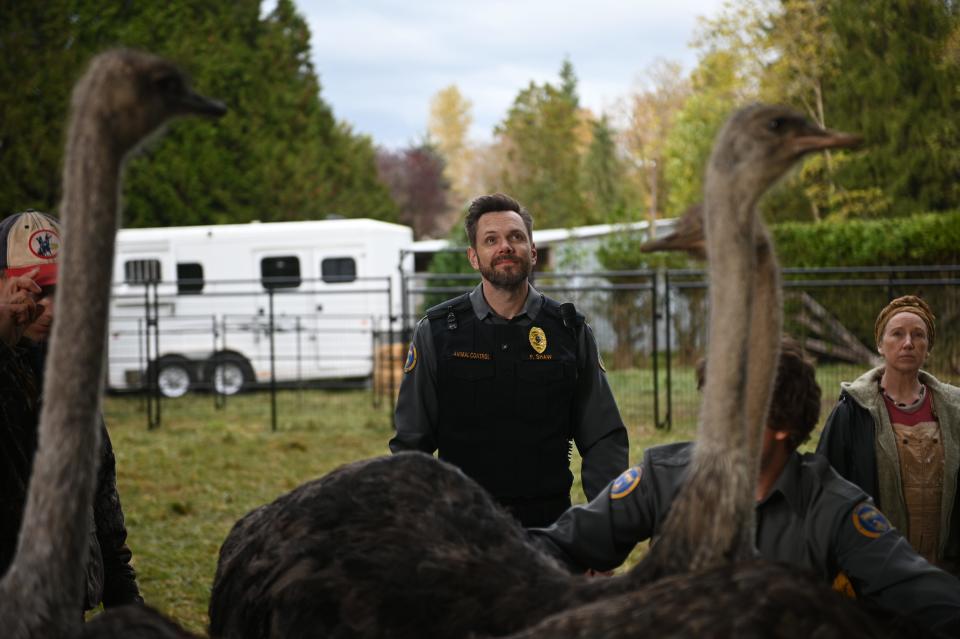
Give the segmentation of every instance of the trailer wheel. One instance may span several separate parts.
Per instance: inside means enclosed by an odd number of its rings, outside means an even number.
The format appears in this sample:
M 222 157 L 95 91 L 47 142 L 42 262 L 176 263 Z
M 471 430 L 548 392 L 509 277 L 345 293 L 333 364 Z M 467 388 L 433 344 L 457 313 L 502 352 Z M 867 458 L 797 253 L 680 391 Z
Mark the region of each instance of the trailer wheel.
M 164 397 L 175 398 L 183 396 L 190 390 L 192 383 L 189 361 L 185 358 L 177 356 L 168 356 L 161 359 L 158 364 L 157 384 L 160 392 Z
M 253 370 L 246 358 L 238 354 L 230 353 L 216 354 L 207 364 L 207 379 L 209 379 L 213 389 L 216 393 L 224 395 L 233 395 L 240 392 L 248 382 L 252 382 L 254 378 Z

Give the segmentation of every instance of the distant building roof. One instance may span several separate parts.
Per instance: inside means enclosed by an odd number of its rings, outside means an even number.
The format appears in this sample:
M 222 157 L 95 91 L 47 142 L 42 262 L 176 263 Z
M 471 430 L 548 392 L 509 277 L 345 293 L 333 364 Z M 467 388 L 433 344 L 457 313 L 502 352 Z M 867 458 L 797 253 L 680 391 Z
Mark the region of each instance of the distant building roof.
M 623 224 L 607 224 L 583 226 L 568 228 L 542 229 L 534 229 L 534 239 L 536 244 L 541 247 L 564 242 L 596 238 L 626 231 L 642 231 L 647 229 L 650 224 L 647 220 Z M 416 253 L 434 253 L 462 246 L 445 239 L 433 239 L 414 242 L 411 249 Z M 657 236 L 667 233 L 673 229 L 676 218 L 656 220 Z

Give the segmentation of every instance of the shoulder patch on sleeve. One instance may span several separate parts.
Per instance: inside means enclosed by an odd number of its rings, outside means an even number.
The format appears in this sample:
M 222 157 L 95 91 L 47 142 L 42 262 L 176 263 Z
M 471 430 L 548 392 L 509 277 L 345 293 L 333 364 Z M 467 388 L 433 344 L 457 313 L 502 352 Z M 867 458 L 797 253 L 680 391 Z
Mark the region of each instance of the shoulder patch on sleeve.
M 413 371 L 416 366 L 418 359 L 418 354 L 415 346 L 413 342 L 411 342 L 403 368 L 403 372 L 406 373 Z
M 855 507 L 852 512 L 852 518 L 855 529 L 862 535 L 869 538 L 877 538 L 892 528 L 886 517 L 872 504 L 868 502 L 862 502 Z
M 620 499 L 628 495 L 639 485 L 642 475 L 642 471 L 641 467 L 633 467 L 623 472 L 613 483 L 610 492 L 610 498 L 613 500 Z

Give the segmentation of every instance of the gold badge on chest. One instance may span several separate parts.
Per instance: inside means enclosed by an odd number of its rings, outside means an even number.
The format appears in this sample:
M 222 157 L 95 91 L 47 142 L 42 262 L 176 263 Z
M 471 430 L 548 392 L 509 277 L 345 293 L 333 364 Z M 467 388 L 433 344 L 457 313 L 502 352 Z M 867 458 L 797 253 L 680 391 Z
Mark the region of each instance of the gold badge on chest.
M 545 333 L 541 328 L 535 326 L 530 329 L 528 336 L 530 345 L 538 354 L 542 354 L 547 349 L 547 341 Z

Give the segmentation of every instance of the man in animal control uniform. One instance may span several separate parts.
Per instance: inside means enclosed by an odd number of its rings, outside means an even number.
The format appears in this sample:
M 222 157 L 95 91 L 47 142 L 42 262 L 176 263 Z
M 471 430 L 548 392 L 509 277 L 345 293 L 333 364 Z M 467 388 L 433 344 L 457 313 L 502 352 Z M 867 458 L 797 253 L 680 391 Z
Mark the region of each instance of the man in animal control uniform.
M 924 560 L 876 507 L 868 494 L 836 473 L 822 455 L 797 453 L 796 449 L 816 426 L 820 410 L 820 389 L 815 380 L 813 366 L 805 360 L 796 343 L 786 340 L 781 354 L 776 385 L 764 434 L 759 477 L 756 488 L 756 544 L 761 558 L 787 563 L 805 569 L 848 596 L 855 597 L 877 612 L 903 615 L 946 636 L 960 636 L 960 581 Z M 574 572 L 611 570 L 622 563 L 638 542 L 657 537 L 692 460 L 693 444 L 688 442 L 651 447 L 645 452 L 641 464 L 624 472 L 589 504 L 571 508 L 550 527 L 529 531 L 533 538 Z
M 582 457 L 582 481 L 585 494 L 591 499 L 628 465 L 628 438 L 603 368 L 592 332 L 572 304 L 561 304 L 541 294 L 528 281 L 538 255 L 532 239 L 533 216 L 513 198 L 499 193 L 479 197 L 470 204 L 464 226 L 470 243 L 466 253 L 473 268 L 480 272 L 481 282 L 472 291 L 431 308 L 417 326 L 407 357 L 395 415 L 396 433 L 388 445 L 394 453 L 411 450 L 439 453 L 439 458 L 456 465 L 485 488 L 525 526 L 547 526 L 570 506 L 571 472 L 569 468 L 570 444 L 574 441 Z

